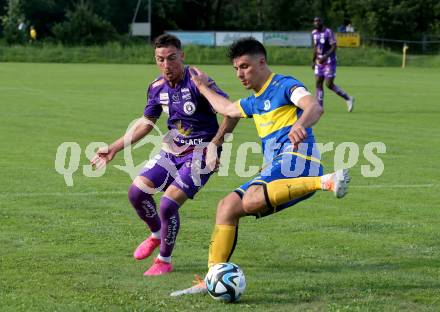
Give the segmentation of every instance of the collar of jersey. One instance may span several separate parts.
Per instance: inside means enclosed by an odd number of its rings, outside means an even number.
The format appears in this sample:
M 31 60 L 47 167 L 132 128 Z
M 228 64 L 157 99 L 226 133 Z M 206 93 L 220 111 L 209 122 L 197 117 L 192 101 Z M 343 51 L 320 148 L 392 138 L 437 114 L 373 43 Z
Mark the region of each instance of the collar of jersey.
M 261 95 L 267 88 L 275 75 L 275 73 L 271 73 L 269 77 L 265 83 L 264 84 L 262 88 L 256 93 L 255 92 L 255 97 L 257 97 Z

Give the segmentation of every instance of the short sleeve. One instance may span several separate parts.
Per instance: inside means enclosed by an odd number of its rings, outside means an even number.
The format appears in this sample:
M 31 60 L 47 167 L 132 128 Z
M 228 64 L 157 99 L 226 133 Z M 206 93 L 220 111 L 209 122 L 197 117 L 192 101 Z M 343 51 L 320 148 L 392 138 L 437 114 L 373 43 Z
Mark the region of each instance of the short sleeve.
M 144 116 L 147 117 L 159 118 L 162 112 L 162 106 L 160 102 L 160 99 L 157 99 L 157 94 L 151 91 L 151 85 L 147 93 L 147 103 L 144 110 Z
M 244 118 L 252 118 L 253 115 L 252 110 L 252 104 L 253 102 L 251 96 L 250 98 L 242 99 L 239 100 L 235 102 L 235 106 L 236 104 L 241 113 L 241 117 Z
M 298 80 L 290 76 L 284 84 L 285 89 L 285 93 L 284 95 L 287 100 L 291 103 L 295 105 L 297 105 L 298 102 L 301 97 L 305 95 L 310 95 L 310 94 L 305 86 Z

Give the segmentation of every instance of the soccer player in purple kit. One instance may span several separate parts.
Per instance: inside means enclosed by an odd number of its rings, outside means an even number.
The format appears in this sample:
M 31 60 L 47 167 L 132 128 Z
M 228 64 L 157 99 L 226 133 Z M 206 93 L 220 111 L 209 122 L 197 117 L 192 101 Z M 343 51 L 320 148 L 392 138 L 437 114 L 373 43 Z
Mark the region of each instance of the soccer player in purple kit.
M 312 32 L 312 38 L 313 54 L 312 67 L 314 71 L 316 79 L 316 97 L 320 105 L 323 106 L 324 91 L 323 88 L 323 81 L 325 80 L 327 87 L 345 100 L 347 105 L 348 112 L 352 112 L 354 105 L 354 97 L 350 96 L 340 88 L 333 83 L 336 76 L 336 65 L 337 67 L 336 49 L 337 49 L 335 36 L 330 28 L 324 27 L 321 17 L 314 17 L 314 26 L 315 28 Z
M 162 149 L 159 154 L 149 161 L 134 180 L 128 191 L 128 198 L 138 215 L 149 227 L 151 235 L 136 248 L 133 257 L 139 260 L 149 257 L 156 248 L 160 247 L 159 256 L 153 260 L 153 265 L 143 274 L 148 276 L 165 274 L 172 271 L 171 256 L 180 226 L 179 209 L 188 198 L 192 199 L 197 192 L 208 180 L 213 171 L 206 170 L 206 167 L 213 168 L 218 160 L 218 150 L 223 142 L 224 134 L 231 132 L 239 119 L 224 118 L 219 128 L 215 112 L 194 84 L 189 73 L 189 67 L 184 65 L 184 54 L 181 48 L 181 42 L 177 37 L 167 34 L 158 37 L 154 42 L 156 64 L 162 74 L 150 84 L 148 91 L 148 100 L 143 115 L 126 134 L 114 142 L 107 148 L 100 148 L 91 162 L 99 169 L 114 158 L 115 154 L 129 145 L 138 141 L 150 132 L 163 111 L 169 115 L 167 123 L 169 131 L 163 140 Z M 164 191 L 160 201 L 159 215 L 152 194 L 158 191 Z M 228 96 L 215 85 L 214 81 L 210 80 L 210 88 L 223 97 Z M 209 142 L 210 148 L 206 148 Z

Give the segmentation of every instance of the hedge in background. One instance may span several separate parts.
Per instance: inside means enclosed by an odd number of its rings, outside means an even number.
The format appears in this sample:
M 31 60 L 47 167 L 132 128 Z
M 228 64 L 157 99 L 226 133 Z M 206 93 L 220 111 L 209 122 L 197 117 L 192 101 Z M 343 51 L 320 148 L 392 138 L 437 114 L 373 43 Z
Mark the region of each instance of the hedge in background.
M 101 46 L 73 47 L 46 43 L 33 45 L 0 46 L 0 62 L 46 62 L 69 63 L 117 63 L 140 64 L 154 64 L 154 50 L 149 44 L 137 44 L 123 45 L 119 43 L 112 43 Z M 338 64 L 344 66 L 390 66 L 397 67 L 401 65 L 402 55 L 377 48 L 362 47 L 357 49 L 343 48 L 338 49 Z M 311 49 L 303 48 L 268 47 L 269 63 L 273 65 L 311 65 Z M 184 46 L 186 64 L 228 64 L 225 47 L 212 47 Z M 406 65 L 411 66 L 440 67 L 440 56 L 410 56 Z

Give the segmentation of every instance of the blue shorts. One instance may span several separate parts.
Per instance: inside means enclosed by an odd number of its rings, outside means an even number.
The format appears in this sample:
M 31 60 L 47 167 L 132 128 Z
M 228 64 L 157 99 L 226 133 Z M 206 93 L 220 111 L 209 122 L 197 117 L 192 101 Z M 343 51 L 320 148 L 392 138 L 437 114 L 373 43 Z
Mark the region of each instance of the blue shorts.
M 268 198 L 266 184 L 276 180 L 303 177 L 314 177 L 323 175 L 323 167 L 321 164 L 319 159 L 293 152 L 287 152 L 279 155 L 273 159 L 270 163 L 263 167 L 259 175 L 250 180 L 234 190 L 242 199 L 245 192 L 253 185 L 263 185 L 266 199 L 267 209 L 261 213 L 255 214 L 256 218 L 267 216 L 291 206 L 312 196 L 314 192 L 276 207 L 272 207 Z

